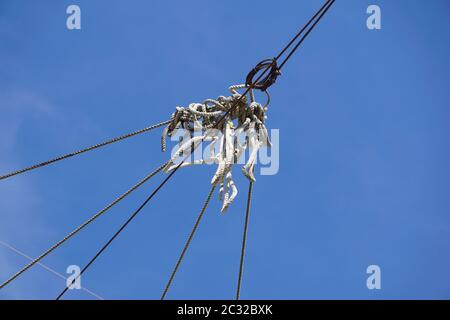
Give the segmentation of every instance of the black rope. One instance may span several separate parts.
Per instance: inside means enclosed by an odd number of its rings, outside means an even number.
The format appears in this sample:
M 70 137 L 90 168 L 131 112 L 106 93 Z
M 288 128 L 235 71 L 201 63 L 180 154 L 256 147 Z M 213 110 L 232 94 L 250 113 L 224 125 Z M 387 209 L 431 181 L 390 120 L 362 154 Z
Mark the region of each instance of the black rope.
M 275 59 L 278 60 L 288 49 L 301 35 L 316 18 L 327 6 L 332 0 L 326 0 L 326 2 L 324 4 L 315 14 L 299 31 L 280 52 L 276 57 Z
M 160 299 L 164 300 L 166 296 L 174 278 L 180 266 L 185 254 L 186 253 L 198 227 L 206 209 L 214 192 L 215 188 L 215 185 L 213 185 L 203 206 L 199 214 L 195 223 L 187 240 L 179 257 L 175 266 L 167 283 Z
M 180 167 L 182 163 L 180 163 L 160 184 L 147 198 L 139 207 L 126 221 L 116 232 L 100 250 L 96 254 L 89 262 L 81 271 L 79 275 L 72 281 L 71 285 L 73 285 L 78 278 L 89 268 L 92 264 L 106 249 L 114 240 L 126 227 L 137 215 L 148 203 L 158 192 L 167 182 L 175 173 Z M 56 300 L 59 300 L 63 296 L 70 286 L 66 286 L 64 290 L 59 294 Z
M 307 24 L 303 31 L 299 33 L 296 37 L 299 37 L 308 26 L 314 21 L 312 25 L 306 32 L 303 36 L 295 46 L 289 53 L 287 56 L 279 66 L 279 70 L 281 70 L 285 64 L 292 56 L 314 28 L 334 3 L 336 1 L 334 0 L 328 0 L 325 4 L 313 17 Z M 319 15 L 317 19 L 316 20 L 317 15 Z
M 325 3 L 305 25 L 300 30 L 279 53 L 275 58 L 270 59 L 266 59 L 258 63 L 248 74 L 246 78 L 246 85 L 248 86 L 252 83 L 254 84 L 254 88 L 265 92 L 270 86 L 274 84 L 278 76 L 281 75 L 281 69 L 292 56 L 328 10 L 333 4 L 335 0 L 327 0 Z M 295 42 L 306 30 L 306 32 L 303 36 L 289 53 L 279 66 L 277 65 L 278 61 L 281 57 Z M 270 70 L 269 74 L 263 77 L 260 77 L 261 80 L 253 80 L 253 79 L 257 73 L 264 69 L 265 71 Z
M 252 190 L 253 186 L 253 182 L 250 182 L 249 185 L 246 210 L 245 218 L 243 235 L 241 251 L 240 262 L 238 278 L 236 296 L 236 300 L 240 299 L 241 286 L 243 273 L 244 261 L 246 245 L 248 226 L 250 209 L 251 201 Z

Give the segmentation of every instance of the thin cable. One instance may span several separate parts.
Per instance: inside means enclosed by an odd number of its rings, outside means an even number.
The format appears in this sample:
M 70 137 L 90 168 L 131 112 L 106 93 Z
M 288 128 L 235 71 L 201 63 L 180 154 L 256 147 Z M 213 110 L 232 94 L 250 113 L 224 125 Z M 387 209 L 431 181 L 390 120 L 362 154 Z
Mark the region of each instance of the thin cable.
M 187 240 L 179 257 L 175 266 L 167 283 L 160 299 L 160 300 L 164 300 L 166 296 L 174 278 L 180 266 L 185 254 L 186 253 L 198 227 L 203 216 L 207 208 L 216 187 L 217 186 L 213 185 L 203 206 L 199 214 L 195 223 Z
M 16 248 L 11 245 L 10 244 L 0 240 L 0 245 L 4 246 L 4 247 L 9 249 L 30 261 L 34 260 L 33 259 L 33 258 Z M 44 269 L 65 281 L 67 280 L 65 276 L 46 265 L 42 263 L 36 263 Z M 82 291 L 83 290 L 94 297 L 100 300 L 104 300 L 105 299 L 85 287 L 81 287 Z
M 249 185 L 247 202 L 245 219 L 243 237 L 241 250 L 240 263 L 237 286 L 236 299 L 236 300 L 240 300 L 240 295 L 242 279 L 243 273 L 244 261 L 246 245 L 248 226 L 250 209 L 251 201 L 252 190 L 253 186 L 253 182 L 250 182 Z
M 50 160 L 37 164 L 31 166 L 17 171 L 6 174 L 7 175 L 0 176 L 0 180 L 2 180 L 24 173 L 38 168 L 43 167 L 62 160 L 90 151 L 94 150 L 107 145 L 129 138 L 152 130 L 158 128 L 167 124 L 171 122 L 171 119 L 142 129 L 134 132 L 111 139 L 95 145 L 90 147 L 86 148 L 70 153 L 66 154 Z
M 255 84 L 255 88 L 260 90 L 265 91 L 272 85 L 276 82 L 277 77 L 281 74 L 280 70 L 284 65 L 291 57 L 301 44 L 306 38 L 314 28 L 331 6 L 335 0 L 327 0 L 325 3 L 315 14 L 299 31 L 279 53 L 275 58 L 271 59 L 266 59 L 257 64 L 255 68 L 250 71 L 246 78 L 246 84 L 249 84 L 254 76 L 262 69 L 266 66 L 267 67 L 263 74 L 265 74 L 269 69 L 271 70 L 268 76 L 266 77 L 260 82 L 257 80 L 252 82 Z M 305 31 L 313 22 L 315 20 L 316 20 L 312 26 L 308 29 L 306 33 L 302 38 L 295 46 L 281 64 L 280 66 L 277 66 L 277 62 L 281 57 L 294 43 Z
M 317 19 L 312 25 L 306 32 L 300 40 L 294 47 L 280 65 L 278 69 L 281 70 L 282 68 L 285 64 L 292 56 L 303 42 L 310 33 L 315 27 L 322 18 L 334 3 L 336 1 L 334 0 L 328 0 L 328 1 L 325 5 L 325 9 L 321 8 L 318 12 L 313 18 L 314 21 L 314 17 L 316 17 L 318 13 L 320 13 L 319 17 Z M 311 19 L 309 23 L 308 21 L 308 26 L 311 22 Z
M 280 52 L 275 58 L 275 60 L 278 60 L 287 50 L 301 35 L 306 29 L 316 18 L 325 8 L 332 0 L 327 0 L 325 3 L 316 13 L 300 30 L 290 41 Z
M 89 262 L 81 271 L 79 275 L 72 281 L 72 284 L 79 278 L 106 249 L 113 241 L 126 227 L 137 215 L 147 204 L 158 192 L 175 173 L 181 166 L 183 162 L 181 162 L 160 184 L 140 206 L 127 220 L 116 232 L 100 250 L 96 254 Z M 67 285 L 64 290 L 59 294 L 56 300 L 59 300 L 65 293 L 70 288 Z
M 0 285 L 0 289 L 3 288 L 29 269 L 68 240 L 102 215 L 130 194 L 141 186 L 151 178 L 162 170 L 166 166 L 168 162 L 166 162 L 148 175 L 139 182 L 109 204 L 71 232 L 62 239 L 47 250 L 38 257 L 33 260 L 27 265 L 3 283 Z

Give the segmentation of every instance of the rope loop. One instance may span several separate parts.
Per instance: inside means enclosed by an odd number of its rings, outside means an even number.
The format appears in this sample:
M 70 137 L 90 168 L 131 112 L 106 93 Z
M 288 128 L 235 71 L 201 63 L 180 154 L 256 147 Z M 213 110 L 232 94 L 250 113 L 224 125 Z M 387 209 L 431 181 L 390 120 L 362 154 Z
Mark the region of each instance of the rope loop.
M 279 69 L 275 58 L 270 59 L 266 59 L 258 63 L 248 74 L 246 78 L 246 86 L 248 87 L 252 86 L 253 89 L 257 89 L 262 91 L 266 91 L 270 86 L 274 84 L 277 78 L 281 74 Z M 265 69 L 269 68 L 269 73 L 260 80 L 254 83 L 254 78 L 258 72 L 262 70 L 267 70 Z

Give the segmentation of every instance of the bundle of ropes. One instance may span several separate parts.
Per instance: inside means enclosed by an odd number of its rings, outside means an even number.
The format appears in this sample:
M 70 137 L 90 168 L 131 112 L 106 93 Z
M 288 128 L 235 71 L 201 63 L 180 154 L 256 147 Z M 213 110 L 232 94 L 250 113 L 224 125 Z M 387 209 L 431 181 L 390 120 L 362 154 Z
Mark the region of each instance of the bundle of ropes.
M 264 146 L 271 146 L 265 122 L 268 103 L 264 106 L 255 101 L 255 96 L 252 89 L 248 90 L 248 94 L 244 96 L 237 91 L 241 89 L 246 89 L 248 85 L 242 84 L 229 87 L 231 95 L 227 97 L 221 96 L 216 99 L 207 99 L 202 103 L 192 103 L 187 108 L 177 107 L 168 126 L 163 130 L 162 139 L 162 150 L 166 151 L 166 136 L 172 137 L 181 129 L 187 133 L 188 137 L 172 154 L 171 158 L 163 170 L 169 172 L 175 169 L 183 158 L 192 156 L 193 151 L 203 142 L 209 142 L 209 158 L 202 158 L 182 162 L 181 167 L 192 165 L 217 163 L 217 169 L 211 181 L 212 186 L 220 185 L 219 197 L 223 202 L 221 211 L 225 212 L 236 197 L 238 192 L 232 177 L 232 167 L 241 157 L 247 148 L 249 151 L 249 159 L 242 169 L 243 173 L 251 182 L 255 182 L 254 171 L 258 150 Z

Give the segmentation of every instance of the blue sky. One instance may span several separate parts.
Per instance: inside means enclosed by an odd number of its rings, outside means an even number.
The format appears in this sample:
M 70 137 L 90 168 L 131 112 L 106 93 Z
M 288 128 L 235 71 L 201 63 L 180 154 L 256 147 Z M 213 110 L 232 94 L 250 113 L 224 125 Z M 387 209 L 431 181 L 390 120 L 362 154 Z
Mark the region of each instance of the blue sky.
M 286 67 L 272 91 L 267 127 L 280 129 L 280 172 L 274 176 L 257 176 L 250 225 L 242 295 L 243 299 L 448 299 L 450 295 L 450 144 L 449 77 L 448 1 L 387 1 L 339 0 Z M 260 60 L 274 56 L 322 3 L 315 0 L 289 1 L 275 5 L 270 1 L 77 1 L 9 1 L 0 2 L 0 169 L 3 173 L 167 119 L 176 106 L 226 94 L 229 85 L 242 82 L 247 72 Z M 40 170 L 0 182 L 0 239 L 35 257 L 168 158 L 159 150 L 160 130 Z M 83 276 L 81 284 L 106 299 L 158 299 L 207 193 L 213 166 L 181 169 L 156 198 Z M 233 299 L 237 277 L 247 184 L 236 167 L 234 176 L 241 192 L 227 214 L 219 214 L 220 202 L 214 197 L 167 298 Z M 161 176 L 147 184 L 42 262 L 63 274 L 69 264 L 84 265 L 161 180 Z M 54 299 L 64 286 L 64 281 L 38 266 L 0 292 L 0 299 Z M 7 247 L 0 247 L 0 280 L 4 280 L 28 262 Z M 66 30 L 66 7 L 72 3 L 82 7 L 82 31 Z M 370 32 L 366 27 L 366 7 L 376 3 L 382 8 L 382 30 Z M 366 289 L 366 267 L 373 264 L 381 266 L 382 290 Z M 94 299 L 84 291 L 70 291 L 67 299 Z

